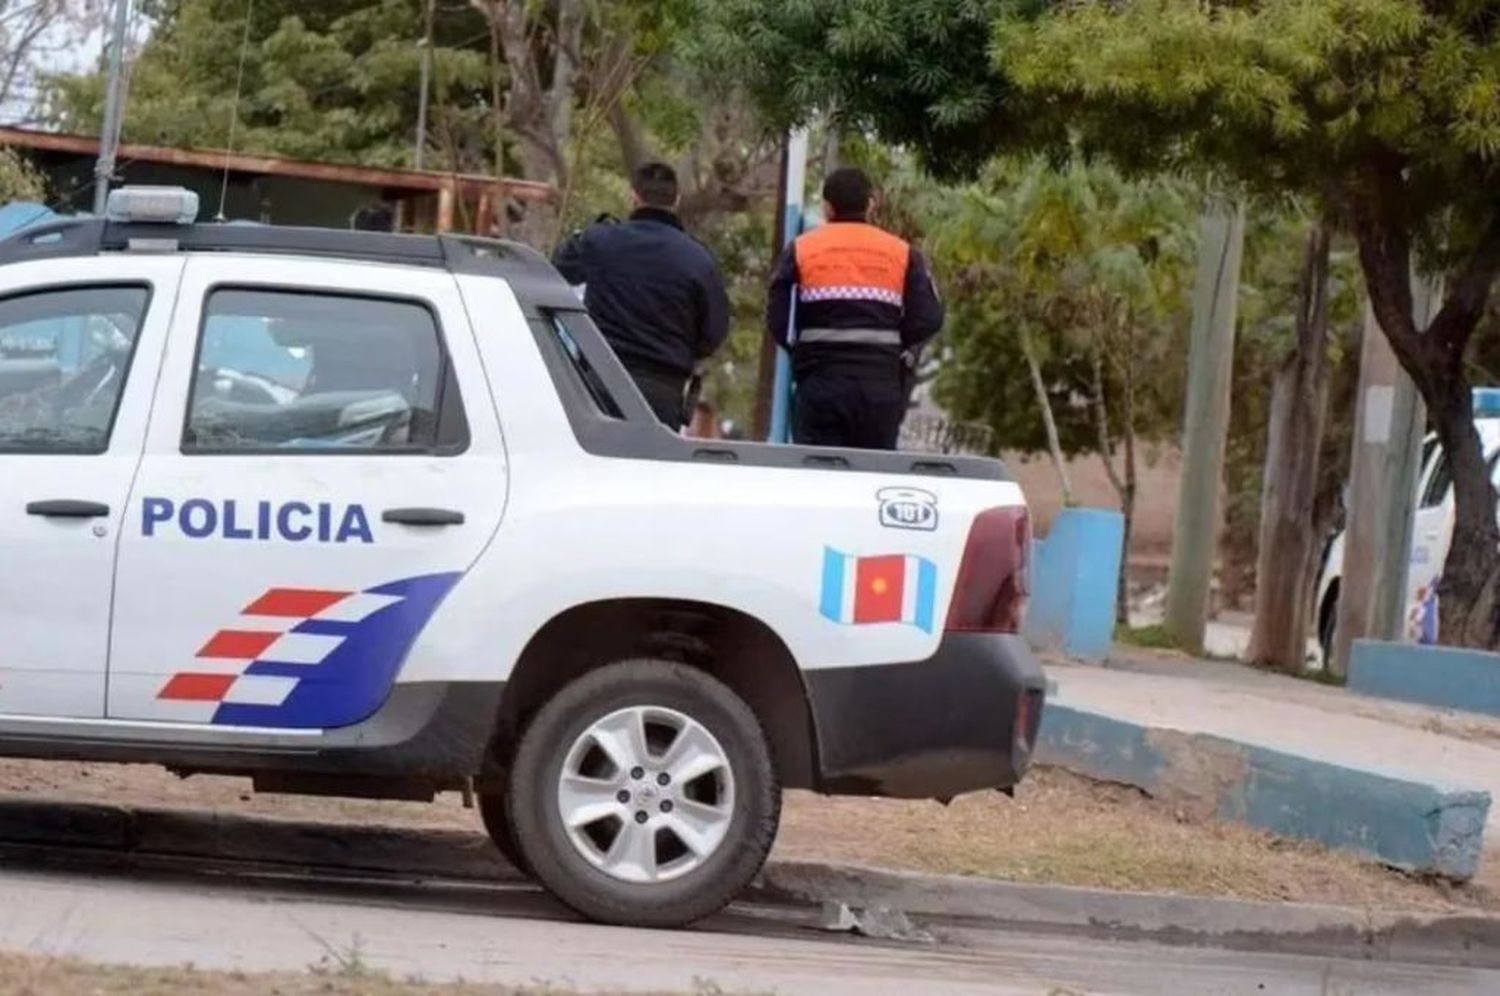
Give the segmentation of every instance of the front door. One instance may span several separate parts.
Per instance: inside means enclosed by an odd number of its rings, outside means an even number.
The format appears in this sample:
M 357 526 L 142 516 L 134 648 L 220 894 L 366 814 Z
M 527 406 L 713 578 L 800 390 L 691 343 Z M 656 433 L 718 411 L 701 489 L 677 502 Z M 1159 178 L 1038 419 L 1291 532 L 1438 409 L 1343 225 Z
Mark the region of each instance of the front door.
M 124 255 L 8 265 L 0 270 L 0 715 L 97 719 L 103 716 L 113 570 L 130 481 L 140 460 L 151 396 L 182 260 Z
M 317 729 L 356 724 L 386 700 L 419 633 L 498 528 L 507 490 L 504 447 L 454 278 L 442 271 L 335 262 L 199 257 L 188 262 L 141 469 L 132 492 L 120 557 L 108 710 L 111 717 L 244 727 Z

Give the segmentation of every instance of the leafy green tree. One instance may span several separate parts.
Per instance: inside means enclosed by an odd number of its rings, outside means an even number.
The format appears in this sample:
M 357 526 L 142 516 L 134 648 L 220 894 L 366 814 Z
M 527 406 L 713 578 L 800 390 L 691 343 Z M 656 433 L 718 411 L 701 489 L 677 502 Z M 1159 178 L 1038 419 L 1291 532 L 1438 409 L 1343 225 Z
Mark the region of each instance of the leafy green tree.
M 321 0 L 316 5 L 288 0 L 260 0 L 253 6 L 241 82 L 240 63 L 247 5 L 241 0 L 160 0 L 149 9 L 156 27 L 133 63 L 123 132 L 128 139 L 151 144 L 225 148 L 236 113 L 236 84 L 241 85 L 234 145 L 244 151 L 386 166 L 410 164 L 419 97 L 421 6 L 408 0 Z M 484 132 L 489 73 L 484 48 L 465 43 L 485 29 L 477 14 L 446 12 L 434 53 L 434 132 L 450 131 L 461 160 L 447 165 L 464 170 L 483 170 L 492 162 Z M 99 72 L 53 76 L 50 108 L 53 122 L 69 131 L 94 132 L 102 116 L 104 79 Z
M 1105 152 L 1128 167 L 1153 170 L 1208 167 L 1258 192 L 1302 194 L 1354 235 L 1374 314 L 1428 407 L 1435 430 L 1454 463 L 1456 528 L 1442 579 L 1444 640 L 1483 647 L 1500 644 L 1497 582 L 1500 578 L 1500 540 L 1495 495 L 1473 423 L 1465 355 L 1500 270 L 1500 162 L 1500 63 L 1495 58 L 1493 3 L 1434 3 L 1417 0 L 1258 0 L 1254 2 L 1200 2 L 1196 0 L 1121 0 L 1072 3 L 1031 24 L 1003 18 L 996 27 L 995 65 L 1036 99 L 1058 108 L 1090 150 Z M 1448 274 L 1443 305 L 1427 329 L 1417 327 L 1409 278 L 1417 264 Z
M 999 147 L 1014 147 L 1022 135 L 1063 137 L 1062 125 L 1036 112 L 1006 77 L 993 71 L 989 57 L 990 36 L 997 18 L 1030 18 L 1053 4 L 1047 0 L 697 0 L 693 32 L 682 43 L 686 54 L 725 86 L 745 88 L 776 129 L 809 121 L 820 112 L 833 112 L 850 132 L 870 131 L 889 143 L 909 148 L 935 176 L 948 179 L 974 176 Z
M 1193 218 L 1197 199 L 1184 184 L 1167 181 L 1128 182 L 1109 167 L 1075 165 L 1059 171 L 1036 159 L 1021 166 L 993 165 L 973 185 L 928 197 L 935 270 L 949 293 L 950 317 L 936 395 L 957 417 L 986 422 L 1000 448 L 1050 452 L 1071 501 L 1063 458 L 1092 451 L 1103 462 L 1125 516 L 1127 548 L 1135 513 L 1141 441 L 1157 441 L 1173 431 L 1180 393 L 1183 329 L 1179 320 L 1194 248 Z M 1122 578 L 1118 613 L 1126 613 Z
M 45 201 L 46 185 L 43 177 L 29 162 L 10 149 L 0 148 L 0 205 L 15 201 Z

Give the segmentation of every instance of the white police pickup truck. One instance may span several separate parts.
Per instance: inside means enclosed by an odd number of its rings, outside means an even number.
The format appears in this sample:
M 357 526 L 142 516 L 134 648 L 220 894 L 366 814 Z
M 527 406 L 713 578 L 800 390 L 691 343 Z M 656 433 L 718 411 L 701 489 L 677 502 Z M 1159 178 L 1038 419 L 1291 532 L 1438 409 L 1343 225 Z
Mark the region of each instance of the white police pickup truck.
M 1449 550 L 1454 525 L 1455 507 L 1452 472 L 1445 453 L 1434 434 L 1425 438 L 1417 480 L 1402 637 L 1409 642 L 1431 644 L 1437 642 L 1439 606 L 1437 590 L 1442 569 Z M 1331 657 L 1343 576 L 1345 534 L 1341 531 L 1334 536 L 1327 548 L 1317 587 L 1316 600 L 1319 646 L 1325 662 Z M 1473 392 L 1474 425 L 1492 478 L 1500 486 L 1500 388 L 1476 388 Z
M 177 772 L 249 775 L 259 790 L 412 799 L 474 789 L 487 829 L 508 856 L 581 914 L 606 922 L 678 926 L 718 910 L 759 871 L 776 832 L 782 788 L 926 798 L 1015 785 L 1026 769 L 1043 708 L 1044 678 L 1016 632 L 1027 589 L 1028 517 L 1022 494 L 998 461 L 692 441 L 660 427 L 565 283 L 538 254 L 517 245 L 473 239 L 191 223 L 197 200 L 185 191 L 132 187 L 115 193 L 108 218 L 49 222 L 0 243 L 0 755 L 161 764 Z

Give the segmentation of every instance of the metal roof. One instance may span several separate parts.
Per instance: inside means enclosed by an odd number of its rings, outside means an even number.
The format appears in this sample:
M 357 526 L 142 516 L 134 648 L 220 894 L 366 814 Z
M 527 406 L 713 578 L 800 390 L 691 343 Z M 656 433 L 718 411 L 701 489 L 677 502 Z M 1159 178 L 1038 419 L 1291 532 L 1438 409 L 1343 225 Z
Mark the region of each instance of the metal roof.
M 512 178 L 498 178 L 484 175 L 424 170 L 399 169 L 293 159 L 277 156 L 229 152 L 221 150 L 170 147 L 125 143 L 119 146 L 118 155 L 122 159 L 268 176 L 281 176 L 370 187 L 416 194 L 454 188 L 467 192 L 489 190 L 501 185 L 511 198 L 531 201 L 555 199 L 557 191 L 549 184 Z M 0 126 L 0 145 L 96 157 L 100 141 L 95 137 Z

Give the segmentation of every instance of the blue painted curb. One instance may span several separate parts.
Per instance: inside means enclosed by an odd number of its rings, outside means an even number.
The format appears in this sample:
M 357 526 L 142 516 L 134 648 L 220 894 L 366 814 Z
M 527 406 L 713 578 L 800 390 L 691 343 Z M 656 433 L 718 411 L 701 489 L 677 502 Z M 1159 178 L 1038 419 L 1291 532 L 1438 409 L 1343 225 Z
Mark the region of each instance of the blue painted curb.
M 1500 716 L 1500 654 L 1476 650 L 1368 640 L 1354 642 L 1350 660 L 1347 686 L 1352 690 L 1369 695 L 1428 705 L 1458 709 Z
M 1157 797 L 1177 801 L 1200 811 L 1286 836 L 1319 841 L 1330 846 L 1359 851 L 1393 867 L 1460 880 L 1471 879 L 1478 871 L 1485 821 L 1492 801 L 1489 792 L 1423 782 L 1209 735 L 1140 725 L 1050 701 L 1045 707 L 1036 755 L 1038 763 L 1052 764 L 1097 779 L 1133 785 Z
M 1031 597 L 1023 632 L 1034 649 L 1056 651 L 1087 660 L 1102 660 L 1111 652 L 1115 618 L 1115 603 L 1121 563 L 1124 518 L 1119 512 L 1100 509 L 1068 508 L 1058 513 L 1046 538 L 1033 546 Z

